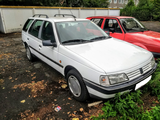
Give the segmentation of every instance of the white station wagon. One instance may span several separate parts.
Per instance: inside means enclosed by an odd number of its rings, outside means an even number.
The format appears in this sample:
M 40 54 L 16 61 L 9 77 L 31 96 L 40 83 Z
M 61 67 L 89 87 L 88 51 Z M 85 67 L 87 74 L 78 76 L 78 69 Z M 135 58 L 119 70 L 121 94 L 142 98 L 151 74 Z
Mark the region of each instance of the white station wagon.
M 89 96 L 92 97 L 103 99 L 114 97 L 117 92 L 124 92 L 138 89 L 147 83 L 151 79 L 151 75 L 155 70 L 157 65 L 153 57 L 152 53 L 146 50 L 132 44 L 113 38 L 109 36 L 100 28 L 97 25 L 86 19 L 79 19 L 72 15 L 68 18 L 66 14 L 58 14 L 51 18 L 46 15 L 37 14 L 33 16 L 28 19 L 23 28 L 22 33 L 22 39 L 26 49 L 27 58 L 31 61 L 36 57 L 37 57 L 55 69 L 62 74 L 66 78 L 70 92 L 71 92 L 76 100 L 81 101 L 86 100 Z

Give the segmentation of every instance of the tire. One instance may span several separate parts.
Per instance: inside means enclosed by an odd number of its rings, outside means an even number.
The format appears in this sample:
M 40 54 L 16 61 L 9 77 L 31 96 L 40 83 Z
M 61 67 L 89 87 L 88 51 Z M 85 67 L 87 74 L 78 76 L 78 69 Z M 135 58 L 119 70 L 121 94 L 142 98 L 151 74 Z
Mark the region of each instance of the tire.
M 73 69 L 71 70 L 67 73 L 67 81 L 69 89 L 72 94 L 76 100 L 80 101 L 84 101 L 88 99 L 89 95 L 86 87 L 81 76 L 76 70 Z
M 34 57 L 30 50 L 28 46 L 26 46 L 26 55 L 29 61 L 34 61 Z

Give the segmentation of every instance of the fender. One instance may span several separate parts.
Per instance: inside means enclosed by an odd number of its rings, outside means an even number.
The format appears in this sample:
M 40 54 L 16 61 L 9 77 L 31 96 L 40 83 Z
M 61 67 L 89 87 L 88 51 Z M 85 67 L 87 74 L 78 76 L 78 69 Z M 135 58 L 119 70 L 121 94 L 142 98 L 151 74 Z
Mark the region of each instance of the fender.
M 138 46 L 149 51 L 147 48 L 147 47 L 140 43 L 133 43 L 133 44 Z

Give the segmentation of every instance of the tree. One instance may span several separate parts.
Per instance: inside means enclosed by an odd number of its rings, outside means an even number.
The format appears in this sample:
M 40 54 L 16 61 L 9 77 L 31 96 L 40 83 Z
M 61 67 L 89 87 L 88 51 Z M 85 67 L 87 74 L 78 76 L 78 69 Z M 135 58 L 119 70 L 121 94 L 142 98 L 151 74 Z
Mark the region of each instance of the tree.
M 154 7 L 153 18 L 155 20 L 159 20 L 160 22 L 160 0 L 154 0 L 153 5 L 154 3 Z
M 109 4 L 108 0 L 66 0 L 65 6 L 68 7 L 108 7 Z
M 105 8 L 108 7 L 109 3 L 108 0 L 83 0 L 83 6 L 86 7 L 101 7 Z
M 139 0 L 139 2 L 137 6 L 137 7 L 148 6 L 150 5 L 150 0 Z
M 132 16 L 132 13 L 135 8 L 135 5 L 133 0 L 130 0 L 126 6 L 124 7 L 125 8 L 120 11 L 121 13 L 119 14 L 127 16 Z

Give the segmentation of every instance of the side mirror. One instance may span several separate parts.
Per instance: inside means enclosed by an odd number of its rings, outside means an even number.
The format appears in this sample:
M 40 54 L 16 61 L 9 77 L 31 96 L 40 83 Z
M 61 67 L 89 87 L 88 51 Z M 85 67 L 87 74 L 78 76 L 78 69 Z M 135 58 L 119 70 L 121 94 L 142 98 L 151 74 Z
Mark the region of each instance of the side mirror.
M 46 40 L 42 41 L 43 46 L 50 46 L 57 47 L 57 45 L 54 41 L 54 43 L 51 42 L 51 40 Z

